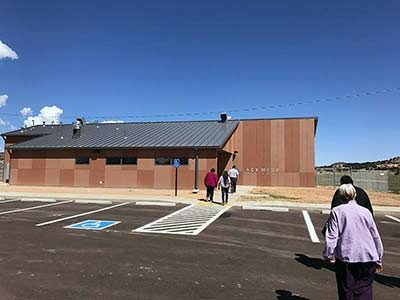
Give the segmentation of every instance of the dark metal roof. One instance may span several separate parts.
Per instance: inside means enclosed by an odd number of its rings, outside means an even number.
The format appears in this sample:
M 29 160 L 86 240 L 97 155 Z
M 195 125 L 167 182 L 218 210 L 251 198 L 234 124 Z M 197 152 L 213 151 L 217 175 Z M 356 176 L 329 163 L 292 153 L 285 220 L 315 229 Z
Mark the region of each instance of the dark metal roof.
M 53 126 L 49 125 L 45 126 L 36 126 L 32 128 L 5 133 L 3 136 L 36 136 L 30 140 L 12 145 L 9 149 L 82 149 L 151 148 L 222 148 L 226 142 L 238 126 L 239 121 L 228 121 L 224 123 L 217 121 L 183 121 L 179 122 L 152 122 L 97 124 L 93 123 L 82 126 L 80 138 L 73 138 L 73 125 Z
M 33 126 L 26 128 L 21 128 L 21 129 L 8 132 L 1 134 L 3 136 L 39 136 L 53 133 L 58 129 L 62 127 L 61 125 L 48 125 L 44 126 L 40 125 L 35 125 L 37 126 Z M 72 125 L 66 125 L 67 127 L 69 126 L 70 127 Z

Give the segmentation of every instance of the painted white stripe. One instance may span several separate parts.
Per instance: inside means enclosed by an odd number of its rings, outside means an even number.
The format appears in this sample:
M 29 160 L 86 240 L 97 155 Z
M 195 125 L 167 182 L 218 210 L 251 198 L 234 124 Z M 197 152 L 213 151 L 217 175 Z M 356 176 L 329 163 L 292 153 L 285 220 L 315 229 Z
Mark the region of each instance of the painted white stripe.
M 390 215 L 386 215 L 387 218 L 391 219 L 400 223 L 400 219 L 392 216 Z
M 0 204 L 5 203 L 13 202 L 20 201 L 20 199 L 12 199 L 8 200 L 0 201 Z
M 195 231 L 194 230 L 193 235 L 197 235 L 206 228 L 213 222 L 217 219 L 224 213 L 229 209 L 230 209 L 231 206 L 226 206 L 225 208 L 220 211 L 212 218 L 202 226 Z
M 46 207 L 58 205 L 65 204 L 72 202 L 74 200 L 70 200 L 66 201 L 55 203 L 43 205 L 26 208 L 13 210 L 11 211 L 0 212 L 0 215 L 10 214 L 13 213 L 25 211 L 37 209 Z
M 304 210 L 302 211 L 305 222 L 307 226 L 310 237 L 313 243 L 318 243 L 320 242 L 315 230 L 314 226 L 308 213 L 306 210 Z
M 329 215 L 331 212 L 331 210 L 321 210 L 321 214 Z
M 142 201 L 138 201 L 137 200 L 136 205 L 146 205 L 163 206 L 176 206 L 176 203 L 170 202 L 158 202 Z
M 189 235 L 197 235 L 217 219 L 231 207 L 229 206 L 224 207 L 218 206 L 219 207 L 201 206 L 196 204 L 192 204 L 164 217 L 131 231 L 135 232 L 154 233 L 174 234 Z
M 106 205 L 108 204 L 112 204 L 112 201 L 106 200 L 75 200 L 75 203 L 80 204 L 102 204 Z
M 58 202 L 54 199 L 50 199 L 40 198 L 23 198 L 22 197 L 21 202 L 44 202 L 53 203 Z
M 129 202 L 125 202 L 123 203 L 111 206 L 96 210 L 83 213 L 75 215 L 62 218 L 45 222 L 43 223 L 34 225 L 39 227 L 55 223 L 71 219 L 87 215 L 92 214 L 111 209 L 121 206 L 126 205 L 131 203 Z

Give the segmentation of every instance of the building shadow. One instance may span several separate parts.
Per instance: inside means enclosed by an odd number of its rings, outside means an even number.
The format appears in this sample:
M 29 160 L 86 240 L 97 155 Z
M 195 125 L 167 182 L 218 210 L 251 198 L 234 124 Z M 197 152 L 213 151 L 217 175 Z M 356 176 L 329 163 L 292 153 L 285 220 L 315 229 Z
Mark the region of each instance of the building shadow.
M 310 300 L 310 299 L 298 296 L 293 294 L 292 292 L 284 290 L 276 290 L 275 292 L 278 294 L 277 299 L 278 300 Z
M 313 268 L 319 270 L 326 269 L 330 271 L 335 272 L 335 265 L 328 262 L 322 259 L 310 257 L 306 255 L 298 253 L 295 253 L 296 257 L 295 258 L 296 261 L 310 268 Z M 375 277 L 375 281 L 379 283 L 388 287 L 395 288 L 400 288 L 400 278 L 391 276 L 387 276 L 382 274 L 376 274 Z
M 232 213 L 228 212 L 223 213 L 220 217 L 221 218 L 227 218 L 231 217 Z

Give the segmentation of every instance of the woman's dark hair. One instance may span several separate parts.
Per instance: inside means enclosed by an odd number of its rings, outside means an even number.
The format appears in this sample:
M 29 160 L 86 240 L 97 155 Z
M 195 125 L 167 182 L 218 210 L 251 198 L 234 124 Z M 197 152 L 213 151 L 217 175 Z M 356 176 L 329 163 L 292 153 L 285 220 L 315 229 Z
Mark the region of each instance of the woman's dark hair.
M 210 172 L 211 170 L 211 172 L 215 172 L 215 168 L 211 168 Z
M 353 184 L 353 181 L 351 177 L 347 175 L 345 175 L 341 177 L 340 181 L 341 185 L 344 184 Z
M 224 171 L 222 177 L 223 175 L 224 185 L 226 185 L 228 184 L 228 172 L 226 171 Z

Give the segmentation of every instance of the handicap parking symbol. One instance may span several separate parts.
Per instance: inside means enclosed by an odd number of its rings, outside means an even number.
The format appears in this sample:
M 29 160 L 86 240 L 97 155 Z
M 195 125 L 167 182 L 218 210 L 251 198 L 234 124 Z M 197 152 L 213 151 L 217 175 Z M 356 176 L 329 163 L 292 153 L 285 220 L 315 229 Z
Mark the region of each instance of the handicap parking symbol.
M 78 229 L 93 230 L 102 230 L 104 229 L 115 225 L 121 223 L 120 221 L 115 221 L 97 220 L 86 220 L 84 221 L 66 226 L 64 228 Z

